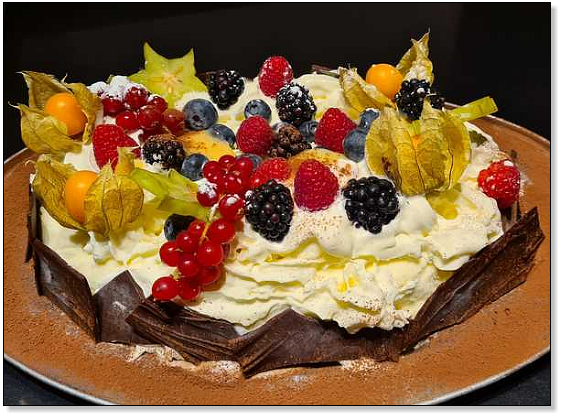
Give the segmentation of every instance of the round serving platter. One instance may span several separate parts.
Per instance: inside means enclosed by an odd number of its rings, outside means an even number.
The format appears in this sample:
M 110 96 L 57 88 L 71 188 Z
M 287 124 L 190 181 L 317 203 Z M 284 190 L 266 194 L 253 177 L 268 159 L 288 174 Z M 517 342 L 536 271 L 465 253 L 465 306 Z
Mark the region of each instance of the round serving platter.
M 487 117 L 474 123 L 494 137 L 502 149 L 517 151 L 519 168 L 524 172 L 525 194 L 521 201 L 523 211 L 538 206 L 541 225 L 546 237 L 535 258 L 535 264 L 525 283 L 483 309 L 464 323 L 438 332 L 396 362 L 357 361 L 323 367 L 305 367 L 286 369 L 260 374 L 248 379 L 222 364 L 203 364 L 196 368 L 183 363 L 170 364 L 152 353 L 135 358 L 132 347 L 106 343 L 96 344 L 46 298 L 38 296 L 35 289 L 32 263 L 24 263 L 27 236 L 26 227 L 29 175 L 34 168 L 25 161 L 33 159 L 33 154 L 26 149 L 4 162 L 4 358 L 29 374 L 59 389 L 91 402 L 105 404 L 436 404 L 470 392 L 499 380 L 537 359 L 550 350 L 550 142 L 533 132 L 499 118 Z

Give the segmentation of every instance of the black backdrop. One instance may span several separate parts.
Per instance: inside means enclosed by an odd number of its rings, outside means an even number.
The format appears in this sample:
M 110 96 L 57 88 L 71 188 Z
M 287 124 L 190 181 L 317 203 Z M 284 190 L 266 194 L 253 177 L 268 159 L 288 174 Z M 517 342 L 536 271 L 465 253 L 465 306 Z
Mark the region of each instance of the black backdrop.
M 142 65 L 142 42 L 148 40 L 157 51 L 168 57 L 180 56 L 191 47 L 195 48 L 197 69 L 201 71 L 222 68 L 233 68 L 248 76 L 254 76 L 266 56 L 278 54 L 287 56 L 297 75 L 309 70 L 311 62 L 331 66 L 352 64 L 363 74 L 371 63 L 386 62 L 395 63 L 410 44 L 409 40 L 431 29 L 431 57 L 435 66 L 436 84 L 449 101 L 461 104 L 489 94 L 494 97 L 500 109 L 499 115 L 549 138 L 551 117 L 551 14 L 549 4 L 461 4 L 457 3 L 401 4 L 320 3 L 316 4 L 200 4 L 140 3 L 72 4 L 4 3 L 4 157 L 24 147 L 19 136 L 19 114 L 6 103 L 26 102 L 26 90 L 22 78 L 15 72 L 25 69 L 51 73 L 61 77 L 68 73 L 68 80 L 90 83 L 106 79 L 109 74 L 132 74 Z

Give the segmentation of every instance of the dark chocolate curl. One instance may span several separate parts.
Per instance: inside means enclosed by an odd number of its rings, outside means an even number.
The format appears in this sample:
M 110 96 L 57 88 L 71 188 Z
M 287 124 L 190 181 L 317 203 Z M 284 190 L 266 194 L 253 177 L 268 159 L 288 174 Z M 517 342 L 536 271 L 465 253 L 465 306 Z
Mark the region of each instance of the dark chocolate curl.
M 100 331 L 96 307 L 86 278 L 68 264 L 59 256 L 36 237 L 32 242 L 35 273 L 39 294 L 47 297 L 96 341 L 100 341 Z
M 144 295 L 142 290 L 137 284 L 131 275 L 128 271 L 124 271 L 113 279 L 103 287 L 94 295 L 94 299 L 97 309 L 100 328 L 100 340 L 104 342 L 115 342 L 127 344 L 147 344 L 149 342 L 135 333 L 133 329 L 125 320 L 130 314 L 144 299 Z

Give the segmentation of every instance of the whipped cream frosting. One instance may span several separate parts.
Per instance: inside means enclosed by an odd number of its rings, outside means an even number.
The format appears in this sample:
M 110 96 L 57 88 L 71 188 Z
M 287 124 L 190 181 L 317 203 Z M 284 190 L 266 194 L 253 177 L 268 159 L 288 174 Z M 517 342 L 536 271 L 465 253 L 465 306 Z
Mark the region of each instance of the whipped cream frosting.
M 471 161 L 460 181 L 460 193 L 455 203 L 458 213 L 456 219 L 445 219 L 433 210 L 424 196 L 400 197 L 400 212 L 377 236 L 354 226 L 347 219 L 342 196 L 326 210 L 312 213 L 296 208 L 288 235 L 279 243 L 268 241 L 255 232 L 247 222 L 238 235 L 225 265 L 225 278 L 216 290 L 204 292 L 198 300 L 189 304 L 191 308 L 213 317 L 225 319 L 237 325 L 241 333 L 253 329 L 284 309 L 290 308 L 317 318 L 334 321 L 352 333 L 367 326 L 389 329 L 406 325 L 440 283 L 446 280 L 474 254 L 495 240 L 503 233 L 497 204 L 478 189 L 476 180 L 478 173 L 493 161 L 504 157 L 492 138 L 480 131 L 488 139 L 481 146 L 473 145 Z M 107 238 L 61 227 L 43 208 L 41 214 L 44 242 L 87 278 L 94 293 L 121 271 L 128 269 L 146 294 L 150 294 L 153 281 L 174 271 L 159 260 L 158 251 L 165 240 L 162 228 L 167 215 L 151 207 L 151 197 L 147 191 L 142 216 L 124 230 Z M 330 107 L 347 108 L 338 79 L 329 76 L 309 74 L 295 80 L 310 89 L 318 109 L 317 119 Z M 218 110 L 220 123 L 228 125 L 235 131 L 244 118 L 244 107 L 251 99 L 263 99 L 272 109 L 272 124 L 279 121 L 274 100 L 261 94 L 256 80 L 246 82 L 244 92 L 237 102 L 227 110 Z M 364 161 L 357 164 L 342 156 L 332 167 L 342 186 L 350 179 L 371 175 Z M 79 169 L 97 170 L 91 147 L 87 145 L 78 153 L 68 153 L 64 160 Z M 186 101 L 196 98 L 210 98 L 206 93 L 188 93 L 176 105 L 180 110 Z M 469 129 L 480 130 L 468 123 Z

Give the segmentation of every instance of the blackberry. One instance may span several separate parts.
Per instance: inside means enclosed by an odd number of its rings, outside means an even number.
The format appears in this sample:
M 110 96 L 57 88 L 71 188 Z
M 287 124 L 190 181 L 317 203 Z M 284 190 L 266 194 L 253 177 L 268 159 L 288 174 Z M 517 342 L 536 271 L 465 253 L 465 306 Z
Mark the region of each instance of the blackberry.
M 181 142 L 174 140 L 162 140 L 152 137 L 143 143 L 142 150 L 143 158 L 147 163 L 151 164 L 160 163 L 164 169 L 173 169 L 180 171 L 186 155 Z
M 311 149 L 311 145 L 309 142 L 305 141 L 298 129 L 292 125 L 288 124 L 283 126 L 274 134 L 272 143 L 267 155 L 271 157 L 276 157 L 289 158 L 307 149 Z
M 252 190 L 245 198 L 245 217 L 255 231 L 268 240 L 276 242 L 281 242 L 288 232 L 293 215 L 294 203 L 289 189 L 285 186 L 272 179 L 257 188 Z
M 403 81 L 399 92 L 396 94 L 394 99 L 397 105 L 399 110 L 403 112 L 410 120 L 414 120 L 419 119 L 423 108 L 423 102 L 426 97 L 429 97 L 431 106 L 437 109 L 442 109 L 444 104 L 445 99 L 433 88 L 431 88 L 429 83 L 424 80 L 412 79 L 408 81 Z
M 380 233 L 383 225 L 385 225 L 395 218 L 399 211 L 399 203 L 394 185 L 388 180 L 375 177 L 367 177 L 358 179 L 351 179 L 342 191 L 345 198 L 345 208 L 348 218 L 357 229 L 361 227 L 374 234 Z
M 315 114 L 317 109 L 312 97 L 307 88 L 296 83 L 290 83 L 280 89 L 276 96 L 276 105 L 280 120 L 290 123 L 298 128 L 303 122 L 310 121 Z
M 236 70 L 220 70 L 210 74 L 208 81 L 208 92 L 213 102 L 217 105 L 219 109 L 225 110 L 235 103 L 244 90 L 244 80 Z

